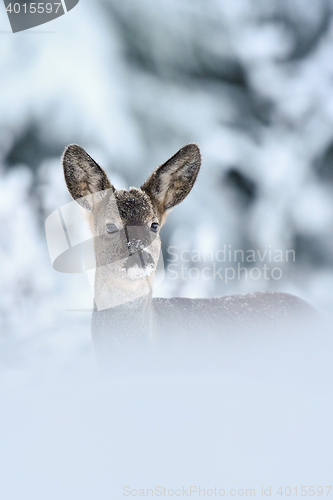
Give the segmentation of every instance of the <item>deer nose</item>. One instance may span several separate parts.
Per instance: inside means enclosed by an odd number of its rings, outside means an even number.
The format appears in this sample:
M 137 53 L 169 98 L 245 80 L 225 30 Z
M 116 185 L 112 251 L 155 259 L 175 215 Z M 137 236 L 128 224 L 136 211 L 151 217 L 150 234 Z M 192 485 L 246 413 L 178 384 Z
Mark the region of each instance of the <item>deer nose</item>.
M 126 261 L 124 265 L 124 269 L 125 268 L 127 272 L 129 268 L 135 267 L 136 264 L 138 268 L 145 268 L 149 266 L 150 265 L 154 265 L 154 260 L 152 256 L 149 252 L 143 251 L 139 251 L 129 256 Z
M 130 254 L 133 254 L 142 251 L 151 244 L 156 237 L 156 234 L 152 233 L 147 227 L 139 225 L 135 226 L 125 226 L 125 233 L 127 241 L 128 250 Z

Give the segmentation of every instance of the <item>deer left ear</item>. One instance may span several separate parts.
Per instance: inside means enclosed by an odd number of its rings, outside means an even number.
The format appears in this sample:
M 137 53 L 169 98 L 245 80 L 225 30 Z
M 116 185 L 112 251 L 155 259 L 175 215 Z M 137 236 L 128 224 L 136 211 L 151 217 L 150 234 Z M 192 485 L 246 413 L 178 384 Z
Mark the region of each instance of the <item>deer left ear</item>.
M 72 144 L 67 147 L 63 156 L 63 167 L 66 184 L 69 192 L 74 200 L 89 212 L 93 210 L 95 202 L 103 197 L 108 189 L 114 189 L 109 180 L 106 173 L 88 154 L 82 147 Z
M 165 163 L 158 167 L 150 176 L 141 188 L 144 191 L 156 202 L 161 213 L 174 207 L 184 200 L 191 190 L 194 184 L 200 169 L 201 161 L 200 150 L 196 144 L 188 144 L 181 149 Z

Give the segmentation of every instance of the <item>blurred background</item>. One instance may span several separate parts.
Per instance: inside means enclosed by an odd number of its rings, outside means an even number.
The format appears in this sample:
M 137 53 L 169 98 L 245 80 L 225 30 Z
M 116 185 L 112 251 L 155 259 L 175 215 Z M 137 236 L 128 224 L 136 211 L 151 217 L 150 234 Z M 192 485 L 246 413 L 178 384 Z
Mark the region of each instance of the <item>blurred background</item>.
M 166 357 L 167 382 L 155 376 L 142 380 L 131 374 L 106 381 L 98 374 L 90 334 L 92 295 L 85 275 L 56 273 L 52 268 L 45 239 L 45 220 L 54 210 L 71 201 L 62 175 L 61 154 L 69 143 L 79 143 L 104 168 L 117 188 L 141 185 L 151 171 L 190 141 L 199 144 L 204 163 L 190 196 L 170 214 L 162 233 L 166 280 L 153 293 L 163 296 L 205 297 L 263 290 L 281 290 L 304 297 L 326 314 L 332 314 L 333 289 L 333 0 L 81 0 L 73 10 L 51 23 L 13 35 L 4 8 L 0 9 L 0 229 L 0 442 L 0 497 L 9 500 L 123 499 L 123 486 L 138 488 L 200 486 L 204 488 L 256 488 L 272 488 L 272 498 L 279 498 L 278 487 L 318 488 L 332 483 L 332 337 L 320 331 L 271 338 L 265 343 L 252 338 L 230 347 L 225 344 L 195 353 L 177 347 L 174 358 L 184 372 L 183 380 L 174 370 L 173 353 Z M 265 264 L 281 268 L 282 279 L 248 278 L 225 280 L 203 278 L 202 270 L 214 262 L 174 262 L 174 254 L 188 251 L 214 255 L 226 246 L 226 250 L 281 251 L 284 260 Z M 179 267 L 169 272 L 168 265 L 183 264 L 195 279 L 183 279 Z M 265 262 L 244 262 L 241 267 L 262 268 Z M 285 262 L 285 250 L 295 250 L 295 261 Z M 217 267 L 236 267 L 236 262 L 217 262 Z
M 183 279 L 167 273 L 164 283 L 156 289 L 154 295 L 204 297 L 260 290 L 281 290 L 302 296 L 323 311 L 329 311 L 333 300 L 333 2 L 329 0 L 235 0 L 176 1 L 128 0 L 83 0 L 71 12 L 51 23 L 26 32 L 11 35 L 4 11 L 1 15 L 0 56 L 0 265 L 1 271 L 0 298 L 2 342 L 60 331 L 69 327 L 89 333 L 90 314 L 65 312 L 73 304 L 85 303 L 87 283 L 83 275 L 61 275 L 52 269 L 46 246 L 44 223 L 49 214 L 71 200 L 64 183 L 60 158 L 65 146 L 78 142 L 104 168 L 117 188 L 141 185 L 153 169 L 189 142 L 196 142 L 201 148 L 203 159 L 201 172 L 190 196 L 170 214 L 162 233 L 164 260 L 167 268 L 170 258 L 168 246 L 176 246 L 178 250 L 218 251 L 225 245 L 230 249 L 295 251 L 295 262 L 278 262 L 283 274 L 281 279 L 233 279 L 226 284 L 222 279 Z M 186 267 L 205 267 L 207 263 L 190 263 Z M 249 269 L 257 264 L 244 262 Z

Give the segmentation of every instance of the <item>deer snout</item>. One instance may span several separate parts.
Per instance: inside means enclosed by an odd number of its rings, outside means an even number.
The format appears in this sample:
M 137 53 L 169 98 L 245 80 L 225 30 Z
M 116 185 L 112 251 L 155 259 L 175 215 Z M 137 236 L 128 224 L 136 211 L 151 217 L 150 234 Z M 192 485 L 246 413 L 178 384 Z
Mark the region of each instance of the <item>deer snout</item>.
M 129 256 L 128 256 L 123 267 L 129 274 L 133 274 L 132 270 L 136 269 L 139 273 L 143 271 L 148 272 L 152 271 L 155 265 L 154 259 L 151 253 L 147 249 L 157 236 L 143 225 L 138 225 L 136 226 L 126 226 L 125 231 Z
M 129 256 L 126 261 L 124 265 L 124 267 L 127 271 L 131 268 L 135 267 L 136 266 L 139 268 L 145 268 L 149 266 L 149 265 L 153 266 L 155 264 L 154 260 L 152 256 L 149 252 L 145 251 L 139 251 Z
M 125 231 L 127 242 L 128 250 L 130 254 L 134 254 L 142 251 L 146 251 L 145 249 L 153 242 L 157 235 L 153 233 L 145 226 L 138 225 L 136 226 L 126 226 Z

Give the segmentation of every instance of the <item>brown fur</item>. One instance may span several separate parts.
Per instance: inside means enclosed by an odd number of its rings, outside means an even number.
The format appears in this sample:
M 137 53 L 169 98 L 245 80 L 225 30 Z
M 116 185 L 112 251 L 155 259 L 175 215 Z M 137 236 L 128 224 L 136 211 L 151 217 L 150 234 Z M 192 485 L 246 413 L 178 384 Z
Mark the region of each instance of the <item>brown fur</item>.
M 109 189 L 114 190 L 104 170 L 88 155 L 84 149 L 74 144 L 68 146 L 65 151 L 63 157 L 63 167 L 66 184 L 69 191 L 74 200 L 75 200 L 90 212 L 93 210 L 92 203 L 86 198 L 80 202 L 83 197 Z
M 141 188 L 144 191 L 154 200 L 161 215 L 167 210 L 177 205 L 184 200 L 191 190 L 195 182 L 200 169 L 201 161 L 200 150 L 196 144 L 189 144 L 181 149 L 172 157 L 154 171 Z

